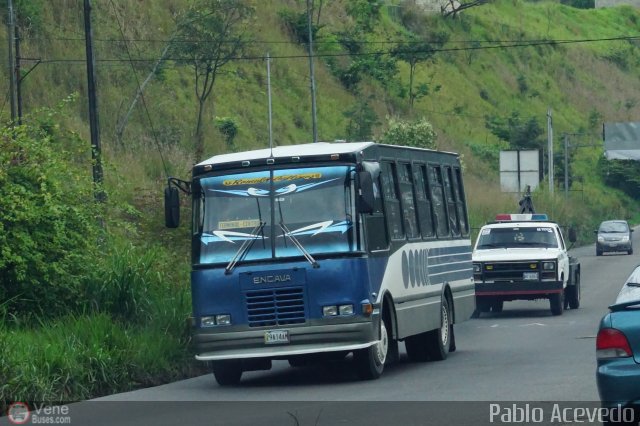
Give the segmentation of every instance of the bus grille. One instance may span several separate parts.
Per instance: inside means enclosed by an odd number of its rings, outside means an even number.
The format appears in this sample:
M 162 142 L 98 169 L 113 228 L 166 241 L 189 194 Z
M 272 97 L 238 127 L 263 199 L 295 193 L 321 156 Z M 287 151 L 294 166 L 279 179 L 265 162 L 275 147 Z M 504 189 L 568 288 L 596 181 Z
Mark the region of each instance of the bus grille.
M 250 327 L 259 327 L 283 325 L 305 323 L 304 292 L 302 288 L 276 288 L 278 289 L 254 290 L 246 293 L 246 298 L 248 317 L 248 322 Z

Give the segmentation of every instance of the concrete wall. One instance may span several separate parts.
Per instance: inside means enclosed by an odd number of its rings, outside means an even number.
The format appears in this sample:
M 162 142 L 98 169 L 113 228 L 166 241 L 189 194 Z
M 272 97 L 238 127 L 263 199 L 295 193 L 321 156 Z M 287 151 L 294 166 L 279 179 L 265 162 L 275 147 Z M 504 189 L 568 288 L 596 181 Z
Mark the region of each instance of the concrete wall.
M 445 11 L 446 10 L 450 9 L 452 3 L 448 0 L 415 0 L 415 3 L 423 8 L 426 12 L 431 13 L 441 13 L 442 8 L 445 7 Z M 457 0 L 453 2 L 456 6 L 460 4 Z
M 634 6 L 640 8 L 640 0 L 595 0 L 595 7 L 598 8 L 611 7 L 621 5 L 629 5 Z

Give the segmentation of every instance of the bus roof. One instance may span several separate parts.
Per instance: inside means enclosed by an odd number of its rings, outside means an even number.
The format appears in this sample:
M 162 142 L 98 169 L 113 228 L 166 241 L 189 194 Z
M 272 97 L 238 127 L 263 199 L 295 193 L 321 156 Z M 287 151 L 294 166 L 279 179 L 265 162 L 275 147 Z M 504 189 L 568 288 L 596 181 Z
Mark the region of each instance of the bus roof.
M 318 142 L 316 143 L 311 143 L 273 147 L 273 150 L 267 148 L 255 150 L 216 155 L 196 165 L 197 166 L 211 165 L 262 159 L 273 158 L 285 158 L 311 156 L 337 154 L 356 153 L 361 151 L 370 146 L 375 145 L 375 142 L 337 142 L 333 143 L 327 142 Z

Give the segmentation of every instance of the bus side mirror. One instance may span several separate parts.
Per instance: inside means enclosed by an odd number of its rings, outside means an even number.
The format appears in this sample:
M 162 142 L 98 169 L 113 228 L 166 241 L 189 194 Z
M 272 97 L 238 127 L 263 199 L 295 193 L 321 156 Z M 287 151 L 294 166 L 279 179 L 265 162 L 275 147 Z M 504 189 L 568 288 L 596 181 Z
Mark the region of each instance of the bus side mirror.
M 575 228 L 571 226 L 570 228 L 569 226 L 568 234 L 569 240 L 571 243 L 575 243 L 577 240 L 577 232 Z
M 179 226 L 180 212 L 180 206 L 179 193 L 177 188 L 173 186 L 167 186 L 164 191 L 164 199 L 165 221 L 165 226 L 169 228 L 176 228 Z
M 374 201 L 373 180 L 371 174 L 367 171 L 360 171 L 358 174 L 358 180 L 359 184 L 358 193 L 358 209 L 359 213 L 365 213 L 369 214 L 374 212 Z

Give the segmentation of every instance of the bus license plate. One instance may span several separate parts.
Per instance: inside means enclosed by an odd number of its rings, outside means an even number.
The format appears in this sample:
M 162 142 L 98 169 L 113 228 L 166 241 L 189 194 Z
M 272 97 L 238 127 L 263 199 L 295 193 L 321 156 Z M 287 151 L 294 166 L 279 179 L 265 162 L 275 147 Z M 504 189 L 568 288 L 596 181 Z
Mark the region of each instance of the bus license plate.
M 523 279 L 526 280 L 538 280 L 538 272 L 524 272 L 523 275 Z
M 264 338 L 265 344 L 272 344 L 289 343 L 289 330 L 270 330 L 265 332 Z

